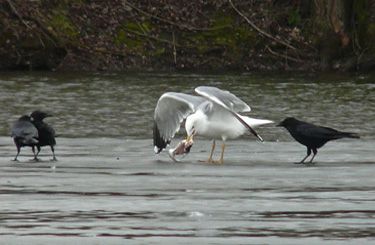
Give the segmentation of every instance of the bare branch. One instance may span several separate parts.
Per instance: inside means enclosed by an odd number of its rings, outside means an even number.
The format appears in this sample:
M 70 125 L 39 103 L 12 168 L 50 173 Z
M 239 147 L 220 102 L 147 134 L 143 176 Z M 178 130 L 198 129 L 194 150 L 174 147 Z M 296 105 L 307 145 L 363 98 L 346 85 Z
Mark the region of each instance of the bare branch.
M 287 56 L 287 55 L 280 54 L 274 51 L 267 45 L 265 46 L 268 51 L 273 55 L 278 56 L 276 57 L 281 57 L 286 59 L 289 60 L 299 63 L 305 63 L 302 60 Z
M 174 32 L 172 32 L 173 36 L 173 46 L 174 52 L 173 50 L 174 59 L 174 63 L 177 64 L 177 54 L 175 42 L 175 37 Z
M 165 39 L 161 39 L 157 37 L 149 35 L 139 32 L 130 30 L 130 29 L 125 28 L 128 32 L 133 34 L 141 36 L 152 39 L 162 42 L 170 44 L 174 46 L 180 47 L 182 46 L 178 44 Z
M 234 25 L 231 24 L 226 25 L 210 28 L 197 28 L 192 26 L 184 25 L 180 25 L 176 23 L 160 17 L 149 13 L 144 11 L 145 10 L 140 9 L 126 1 L 124 1 L 122 2 L 138 12 L 143 14 L 147 16 L 171 25 L 174 26 L 176 26 L 180 28 L 183 28 L 194 31 L 211 31 L 226 28 Z
M 31 27 L 25 22 L 16 9 L 13 4 L 11 0 L 6 0 L 8 3 L 11 9 L 14 13 L 21 21 L 27 28 L 31 29 Z
M 251 27 L 253 28 L 262 35 L 275 41 L 285 46 L 286 46 L 291 49 L 296 50 L 296 48 L 285 42 L 277 38 L 276 38 L 269 34 L 265 32 L 258 27 L 251 21 L 240 11 L 238 10 L 232 2 L 232 0 L 228 0 L 233 9 L 250 24 Z

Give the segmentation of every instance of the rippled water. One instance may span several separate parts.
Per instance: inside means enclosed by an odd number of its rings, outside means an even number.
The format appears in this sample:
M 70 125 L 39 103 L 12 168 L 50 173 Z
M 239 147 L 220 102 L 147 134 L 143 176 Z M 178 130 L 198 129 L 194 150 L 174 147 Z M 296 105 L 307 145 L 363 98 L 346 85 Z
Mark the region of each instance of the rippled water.
M 374 176 L 375 114 L 375 86 L 373 74 L 267 74 L 263 73 L 206 75 L 198 74 L 144 74 L 2 73 L 0 77 L 1 118 L 0 135 L 0 239 L 6 243 L 72 243 L 197 244 L 375 244 L 375 180 Z M 153 153 L 151 136 L 154 105 L 162 93 L 168 91 L 191 92 L 198 85 L 210 85 L 230 90 L 250 105 L 253 117 L 270 119 L 277 122 L 289 115 L 312 122 L 361 134 L 361 140 L 345 139 L 329 143 L 318 152 L 316 165 L 304 166 L 292 164 L 305 156 L 305 148 L 299 145 L 282 129 L 269 126 L 257 130 L 267 142 L 261 144 L 250 135 L 228 142 L 224 165 L 198 163 L 197 160 L 207 158 L 210 148 L 210 141 L 198 138 L 191 152 L 182 163 L 174 163 L 164 154 L 158 156 Z M 51 112 L 55 116 L 46 120 L 59 134 L 56 150 L 58 162 L 49 162 L 50 150 L 42 148 L 42 162 L 30 162 L 31 149 L 22 149 L 19 163 L 10 162 L 16 151 L 9 133 L 12 124 L 23 114 L 28 114 L 36 108 Z M 181 132 L 172 145 L 185 136 Z
M 156 74 L 89 74 L 33 73 L 17 74 L 0 74 L 0 95 L 2 107 L 0 116 L 6 119 L 0 130 L 1 135 L 8 135 L 10 127 L 20 115 L 29 113 L 36 108 L 52 112 L 56 116 L 48 119 L 57 129 L 58 133 L 65 137 L 134 137 L 149 138 L 152 125 L 153 112 L 156 102 L 163 92 L 170 91 L 179 91 L 191 93 L 196 86 L 203 85 L 215 86 L 232 91 L 252 107 L 252 116 L 262 118 L 267 118 L 278 122 L 286 116 L 293 116 L 316 123 L 363 133 L 364 136 L 374 138 L 373 121 L 368 119 L 375 118 L 374 102 L 375 82 L 371 74 L 351 76 L 328 74 L 309 74 L 301 75 L 279 74 L 265 74 L 261 73 L 236 75 Z M 276 140 L 279 136 L 286 140 L 290 138 L 273 134 L 269 134 L 270 140 Z

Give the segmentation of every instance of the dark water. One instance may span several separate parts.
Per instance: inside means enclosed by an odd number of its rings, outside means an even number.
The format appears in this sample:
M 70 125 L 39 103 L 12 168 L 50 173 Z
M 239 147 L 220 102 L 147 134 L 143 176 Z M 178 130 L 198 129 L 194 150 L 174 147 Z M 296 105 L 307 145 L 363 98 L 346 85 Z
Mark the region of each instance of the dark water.
M 374 151 L 375 139 L 374 126 L 375 86 L 373 74 L 270 74 L 258 73 L 222 75 L 172 74 L 108 74 L 2 73 L 0 77 L 1 118 L 0 133 L 0 238 L 3 243 L 51 244 L 55 243 L 112 244 L 314 244 L 375 244 L 375 170 Z M 161 93 L 168 91 L 191 92 L 198 85 L 210 85 L 230 90 L 250 105 L 253 117 L 279 121 L 289 115 L 312 122 L 361 134 L 361 140 L 342 140 L 329 143 L 320 150 L 316 158 L 317 164 L 310 166 L 294 165 L 305 156 L 305 148 L 295 143 L 283 129 L 268 126 L 257 130 L 267 142 L 260 143 L 250 135 L 228 142 L 224 164 L 203 164 L 196 161 L 208 157 L 211 142 L 204 139 L 197 139 L 191 153 L 180 163 L 173 163 L 166 154 L 154 155 L 151 141 L 153 110 Z M 29 113 L 36 108 L 50 112 L 56 116 L 46 119 L 60 135 L 56 149 L 58 162 L 51 162 L 49 149 L 43 148 L 40 162 L 30 162 L 31 149 L 22 149 L 18 164 L 10 161 L 15 156 L 15 147 L 9 135 L 10 127 L 20 115 Z M 185 134 L 179 133 L 173 145 L 183 138 Z

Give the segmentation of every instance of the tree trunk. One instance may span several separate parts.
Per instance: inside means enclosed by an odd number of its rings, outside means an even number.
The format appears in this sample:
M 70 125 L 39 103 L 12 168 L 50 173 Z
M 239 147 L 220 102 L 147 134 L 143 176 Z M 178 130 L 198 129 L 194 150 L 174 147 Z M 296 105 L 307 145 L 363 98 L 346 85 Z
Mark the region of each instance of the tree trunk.
M 375 54 L 375 16 L 374 12 L 375 8 L 375 0 L 368 0 L 314 0 L 315 10 L 315 18 L 313 18 L 314 28 L 317 35 L 317 46 L 320 52 L 320 69 L 324 71 L 333 69 L 346 70 L 357 70 L 362 63 L 360 59 L 366 60 L 368 65 L 369 57 L 373 58 L 373 54 Z M 374 66 L 374 62 L 370 62 Z

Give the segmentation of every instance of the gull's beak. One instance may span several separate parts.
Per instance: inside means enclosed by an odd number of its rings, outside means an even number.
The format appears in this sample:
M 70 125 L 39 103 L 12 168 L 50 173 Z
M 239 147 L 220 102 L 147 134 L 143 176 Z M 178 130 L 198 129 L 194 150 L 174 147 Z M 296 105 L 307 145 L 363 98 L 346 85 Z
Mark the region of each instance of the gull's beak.
M 188 134 L 187 137 L 186 142 L 189 143 L 191 138 L 190 134 L 189 136 Z
M 189 143 L 192 139 L 193 141 L 193 135 L 187 135 L 186 143 Z

